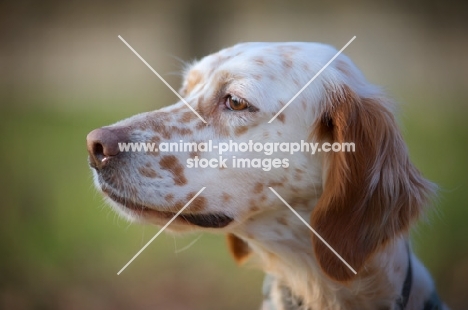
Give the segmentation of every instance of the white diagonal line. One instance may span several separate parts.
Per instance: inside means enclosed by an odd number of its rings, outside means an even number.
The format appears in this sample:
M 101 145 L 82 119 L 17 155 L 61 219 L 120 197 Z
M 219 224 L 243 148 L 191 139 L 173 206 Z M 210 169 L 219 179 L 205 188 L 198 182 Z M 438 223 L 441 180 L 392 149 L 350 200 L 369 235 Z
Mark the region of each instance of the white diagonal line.
M 196 114 L 200 120 L 204 122 L 206 124 L 207 122 L 188 104 L 184 98 L 180 96 L 180 94 L 171 87 L 170 84 L 165 81 L 162 76 L 147 63 L 123 38 L 119 35 L 118 36 L 118 37 L 143 63 L 167 86 L 176 96 L 190 108 L 192 112 Z
M 306 222 L 288 203 L 271 187 L 268 188 L 288 207 L 305 225 L 326 245 L 340 260 L 355 274 L 357 274 L 357 272 L 339 255 L 322 237 Z
M 158 232 L 150 241 L 148 241 L 146 245 L 142 247 L 140 251 L 134 255 L 132 259 L 116 274 L 119 275 L 128 267 L 128 265 L 132 263 L 134 259 L 136 259 L 149 245 L 151 243 L 172 223 L 193 201 L 197 196 L 201 194 L 201 192 L 207 187 L 203 187 L 191 200 L 187 202 L 185 206 L 177 212 L 175 216 L 165 225 Z
M 335 56 L 324 65 L 321 70 L 319 70 L 309 82 L 303 86 L 295 96 L 291 99 L 290 99 L 288 103 L 278 111 L 276 115 L 272 117 L 272 119 L 267 123 L 270 123 L 277 118 L 279 114 L 280 114 L 290 105 L 292 101 L 298 97 L 318 76 L 326 69 L 335 58 L 339 56 L 350 43 L 352 43 L 356 37 L 355 35 L 342 49 L 335 54 Z

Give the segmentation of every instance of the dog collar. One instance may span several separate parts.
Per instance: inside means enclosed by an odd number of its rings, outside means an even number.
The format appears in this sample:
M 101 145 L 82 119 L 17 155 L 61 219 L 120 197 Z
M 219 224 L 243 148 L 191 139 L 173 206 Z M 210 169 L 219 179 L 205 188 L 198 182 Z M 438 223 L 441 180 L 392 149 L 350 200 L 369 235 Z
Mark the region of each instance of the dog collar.
M 408 260 L 408 264 L 407 273 L 403 285 L 401 295 L 401 299 L 397 300 L 397 304 L 400 310 L 404 310 L 406 308 L 410 295 L 412 284 L 413 278 L 412 269 L 411 256 L 409 248 L 409 245 L 407 245 Z M 442 310 L 442 303 L 435 289 L 424 304 L 423 310 Z
M 397 306 L 398 304 L 400 310 L 404 310 L 405 309 L 409 299 L 411 290 L 413 277 L 412 273 L 412 269 L 411 256 L 409 249 L 409 245 L 407 245 L 408 261 L 408 266 L 406 276 L 403 285 L 401 294 L 401 298 L 397 302 Z

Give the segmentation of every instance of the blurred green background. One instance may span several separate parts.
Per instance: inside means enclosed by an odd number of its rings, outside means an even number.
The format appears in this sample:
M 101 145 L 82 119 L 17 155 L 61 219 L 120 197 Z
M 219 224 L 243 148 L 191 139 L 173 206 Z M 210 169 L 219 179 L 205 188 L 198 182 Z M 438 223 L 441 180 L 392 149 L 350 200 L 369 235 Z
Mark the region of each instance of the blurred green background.
M 435 210 L 413 233 L 415 250 L 433 274 L 442 297 L 454 309 L 468 309 L 468 207 L 468 113 L 467 5 L 462 2 L 396 1 L 386 5 L 372 1 L 321 3 L 301 1 L 195 1 L 181 0 L 145 2 L 37 1 L 21 1 L 0 2 L 0 178 L 0 309 L 257 309 L 261 300 L 262 272 L 236 266 L 227 253 L 223 237 L 205 234 L 189 248 L 183 249 L 198 238 L 199 234 L 184 236 L 161 235 L 118 277 L 116 272 L 158 231 L 159 227 L 131 225 L 117 217 L 102 201 L 92 184 L 92 177 L 87 165 L 86 134 L 93 129 L 132 115 L 174 103 L 177 99 L 116 36 L 121 35 L 174 87 L 178 89 L 183 63 L 242 41 L 320 41 L 341 48 L 354 34 L 358 38 L 345 50 L 371 82 L 383 86 L 391 96 L 401 103 L 400 123 L 413 160 L 426 177 L 439 184 L 441 188 Z

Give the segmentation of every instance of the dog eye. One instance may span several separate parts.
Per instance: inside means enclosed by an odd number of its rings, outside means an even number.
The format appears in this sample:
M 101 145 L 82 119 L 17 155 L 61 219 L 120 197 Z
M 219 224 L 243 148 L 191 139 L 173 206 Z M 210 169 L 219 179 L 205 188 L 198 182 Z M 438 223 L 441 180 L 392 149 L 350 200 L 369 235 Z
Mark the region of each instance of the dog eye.
M 247 101 L 243 99 L 230 95 L 226 98 L 225 104 L 228 109 L 238 111 L 246 109 L 250 106 L 249 105 Z

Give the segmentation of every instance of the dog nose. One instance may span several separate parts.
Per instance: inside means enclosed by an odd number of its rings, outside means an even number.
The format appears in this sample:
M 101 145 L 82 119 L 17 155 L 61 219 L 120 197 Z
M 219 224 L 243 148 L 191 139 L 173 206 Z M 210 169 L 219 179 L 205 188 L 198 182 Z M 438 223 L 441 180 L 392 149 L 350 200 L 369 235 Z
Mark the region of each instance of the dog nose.
M 128 132 L 127 128 L 123 127 L 104 127 L 91 131 L 87 136 L 87 148 L 89 155 L 90 160 L 90 164 L 93 168 L 100 169 L 104 167 L 107 163 L 110 158 L 116 156 L 120 153 L 119 143 L 123 143 L 127 142 L 128 138 Z

